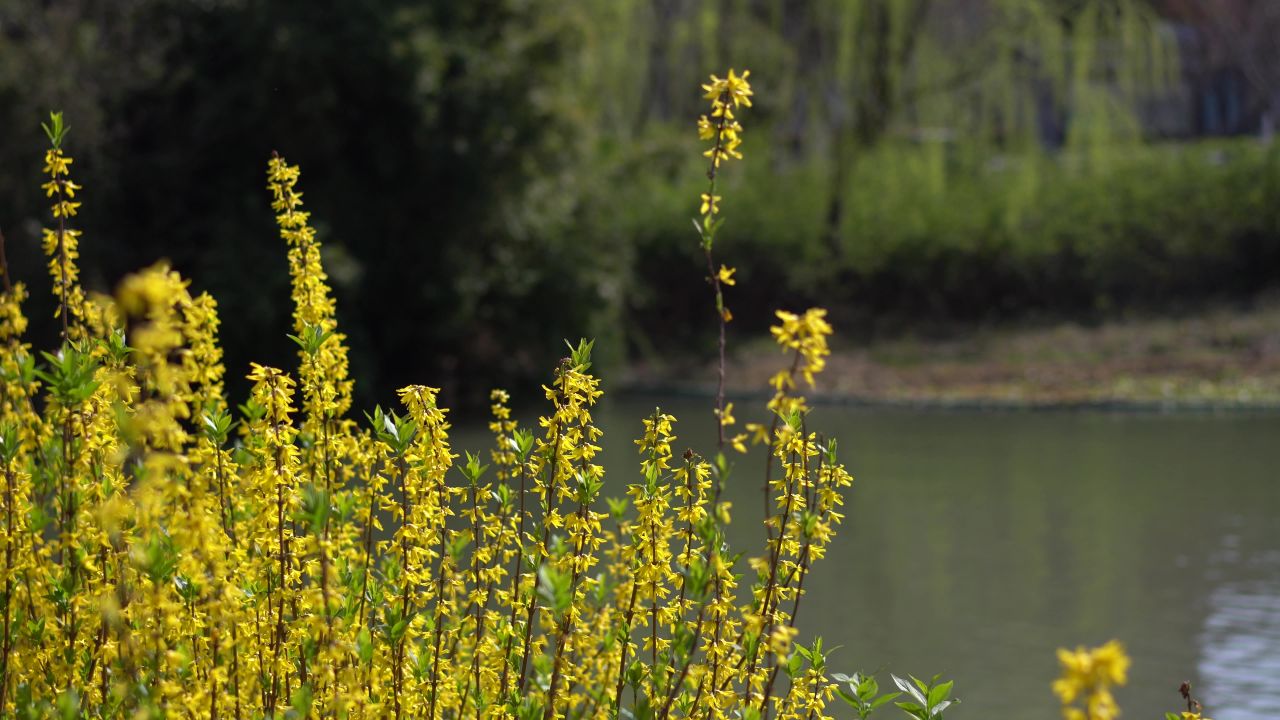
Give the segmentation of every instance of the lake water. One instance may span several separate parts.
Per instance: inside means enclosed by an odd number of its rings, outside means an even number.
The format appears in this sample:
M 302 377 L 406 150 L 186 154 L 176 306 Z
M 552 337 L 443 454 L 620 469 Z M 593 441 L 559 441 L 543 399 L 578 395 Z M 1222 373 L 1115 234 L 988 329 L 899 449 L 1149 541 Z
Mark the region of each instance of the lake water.
M 1121 639 L 1133 659 L 1129 685 L 1116 693 L 1126 718 L 1156 718 L 1179 707 L 1178 685 L 1189 679 L 1214 720 L 1259 720 L 1280 717 L 1280 420 L 1277 416 L 922 412 L 820 407 L 812 414 L 809 427 L 839 438 L 842 458 L 856 478 L 847 500 L 848 516 L 825 561 L 814 568 L 800 612 L 801 639 L 821 633 L 828 647 L 840 646 L 830 660 L 832 672 L 877 671 L 886 685 L 889 673 L 954 677 L 961 704 L 948 718 L 1060 718 L 1050 686 L 1058 671 L 1054 648 Z M 657 405 L 678 417 L 676 453 L 688 446 L 712 454 L 715 440 L 707 400 L 628 398 L 604 403 L 596 414 L 605 434 L 606 494 L 616 495 L 639 474 L 633 441 L 640 431 L 640 419 Z M 761 546 L 759 452 L 739 460 L 726 497 L 735 504 L 730 542 L 754 555 Z M 474 449 L 483 437 L 465 428 L 455 438 L 456 447 Z M 753 415 L 740 401 L 736 414 L 743 423 Z

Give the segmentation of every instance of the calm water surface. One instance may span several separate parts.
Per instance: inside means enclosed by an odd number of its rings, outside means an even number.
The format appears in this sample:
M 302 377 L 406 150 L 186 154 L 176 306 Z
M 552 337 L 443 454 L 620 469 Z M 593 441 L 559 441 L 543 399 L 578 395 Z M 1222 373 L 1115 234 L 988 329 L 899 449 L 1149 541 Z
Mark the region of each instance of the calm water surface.
M 1057 672 L 1054 648 L 1122 639 L 1134 660 L 1129 686 L 1116 693 L 1127 718 L 1155 718 L 1178 708 L 1178 684 L 1189 679 L 1215 720 L 1257 720 L 1280 717 L 1280 418 L 1252 416 L 907 412 L 826 407 L 815 410 L 809 427 L 840 438 L 841 457 L 855 475 L 844 526 L 824 561 L 814 569 L 799 619 L 803 638 L 818 633 L 839 649 L 831 658 L 832 670 L 950 676 L 963 703 L 948 718 L 1060 718 L 1049 684 Z M 631 398 L 605 404 L 596 415 L 603 428 L 609 495 L 636 481 L 635 445 L 642 417 L 657 405 L 678 417 L 676 448 L 712 452 L 714 427 L 702 400 Z M 735 504 L 731 541 L 738 550 L 761 548 L 759 453 L 740 459 L 727 498 Z M 474 448 L 482 439 L 479 432 L 462 429 L 456 446 Z M 738 420 L 752 419 L 740 402 Z

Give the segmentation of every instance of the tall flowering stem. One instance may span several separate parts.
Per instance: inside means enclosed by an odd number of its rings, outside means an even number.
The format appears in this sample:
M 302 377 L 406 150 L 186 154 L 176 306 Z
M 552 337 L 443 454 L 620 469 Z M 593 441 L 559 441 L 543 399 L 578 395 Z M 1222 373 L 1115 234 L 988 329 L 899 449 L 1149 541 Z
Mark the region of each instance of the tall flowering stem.
M 734 110 L 742 106 L 750 107 L 753 93 L 747 79 L 751 71 L 744 71 L 740 77 L 731 68 L 726 78 L 718 78 L 713 74 L 709 83 L 702 86 L 705 93 L 704 98 L 711 103 L 710 117 L 703 115 L 698 120 L 699 139 L 712 142 L 712 146 L 702 154 L 709 159 L 707 192 L 700 196 L 700 221 L 695 221 L 706 261 L 709 281 L 712 285 L 718 321 L 718 367 L 716 405 L 718 450 L 722 452 L 725 444 L 725 429 L 729 422 L 725 402 L 726 326 L 733 318 L 725 303 L 723 287 L 735 285 L 733 277 L 734 269 L 723 265 L 717 270 L 713 255 L 714 238 L 724 219 L 718 217 L 721 197 L 717 194 L 717 177 L 721 162 L 743 158 L 738 149 L 742 141 L 740 136 L 742 129 L 734 116 Z
M 67 220 L 76 216 L 81 203 L 74 200 L 76 192 L 82 188 L 70 179 L 69 168 L 74 160 L 63 153 L 62 144 L 68 129 L 64 124 L 62 113 L 51 113 L 49 124 L 42 125 L 51 144 L 46 151 L 43 171 L 49 179 L 40 186 L 54 202 L 50 209 L 57 224 L 56 229 L 43 229 L 43 250 L 49 258 L 49 270 L 54 282 L 54 292 L 59 302 L 59 316 L 61 320 L 61 336 L 64 341 L 75 338 L 77 327 L 72 321 L 82 321 L 84 296 L 78 282 L 78 239 L 81 232 L 67 227 Z

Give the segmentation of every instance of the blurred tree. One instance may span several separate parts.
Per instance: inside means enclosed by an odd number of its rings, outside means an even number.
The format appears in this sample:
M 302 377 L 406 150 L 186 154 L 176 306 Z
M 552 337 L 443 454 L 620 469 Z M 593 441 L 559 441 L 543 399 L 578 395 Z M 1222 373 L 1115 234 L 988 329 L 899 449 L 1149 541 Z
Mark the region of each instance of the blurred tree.
M 875 268 L 855 266 L 876 251 L 853 246 L 873 239 L 858 223 L 873 215 L 906 237 L 928 225 L 916 210 L 927 195 L 938 196 L 999 164 L 1020 181 L 999 184 L 1009 196 L 995 222 L 1013 223 L 1037 198 L 1038 175 L 1046 170 L 1104 174 L 1144 139 L 1142 121 L 1154 101 L 1171 94 L 1178 65 L 1174 40 L 1146 0 L 781 0 L 769 1 L 620 0 L 592 6 L 591 27 L 605 28 L 612 41 L 601 46 L 647 49 L 627 57 L 602 52 L 589 83 L 599 104 L 600 126 L 611 128 L 603 156 L 623 166 L 641 165 L 635 152 L 644 152 L 645 173 L 663 173 L 678 143 L 671 136 L 688 137 L 698 98 L 692 91 L 672 97 L 668 88 L 693 88 L 703 79 L 700 68 L 752 67 L 757 94 L 744 147 L 766 169 L 752 179 L 775 189 L 757 194 L 750 219 L 732 214 L 725 251 L 761 232 L 759 221 L 773 218 L 777 236 L 797 235 L 795 242 L 752 248 L 770 253 L 753 266 L 774 295 L 787 286 L 807 285 L 812 295 L 844 297 Z M 660 231 L 634 229 L 641 244 L 630 304 L 641 317 L 664 318 L 693 302 L 665 281 L 695 244 L 676 233 L 659 240 Z M 781 179 L 803 185 L 809 195 L 783 199 L 776 190 Z M 696 163 L 690 160 L 667 172 L 673 182 L 696 176 Z M 919 238 L 932 251 L 940 251 L 940 238 Z M 918 291 L 917 281 L 903 277 L 901 286 Z M 648 123 L 618 123 L 615 119 L 639 117 Z M 660 276 L 664 293 L 649 290 Z M 743 307 L 742 320 L 759 315 Z M 1048 163 L 1046 150 L 1062 151 Z M 909 294 L 889 289 L 894 298 Z
M 38 242 L 38 227 L 46 207 L 38 178 L 46 139 L 39 125 L 51 109 L 63 109 L 71 127 L 79 178 L 102 167 L 104 152 L 127 131 L 119 120 L 109 114 L 108 105 L 128 91 L 155 81 L 164 73 L 163 58 L 169 46 L 167 27 L 152 14 L 157 0 L 0 0 L 0 127 L 4 128 L 6 141 L 0 145 L 0 193 L 5 211 L 0 221 L 9 231 L 10 256 L 19 277 L 42 277 L 43 261 Z M 32 300 L 42 311 L 52 307 L 38 282 Z M 87 282 L 101 285 L 102 275 L 97 268 L 85 267 Z
M 830 189 L 823 235 L 832 254 L 841 255 L 845 212 L 857 161 L 889 138 L 927 144 L 959 143 L 976 156 L 991 148 L 1026 149 L 1054 139 L 1054 128 L 1066 127 L 1066 141 L 1075 148 L 1096 148 L 1139 139 L 1135 119 L 1141 100 L 1164 88 L 1172 50 L 1159 30 L 1157 16 L 1140 0 L 962 0 L 944 3 L 931 0 L 867 0 L 859 3 L 819 2 L 802 6 L 791 32 L 813 39 L 798 46 L 797 64 L 810 70 L 799 74 L 797 97 L 815 98 L 830 139 Z
M 692 130 L 707 72 L 750 68 L 757 92 L 744 139 L 752 161 L 726 176 L 726 260 L 740 269 L 735 331 L 760 330 L 776 304 L 810 302 L 926 314 L 955 306 L 1013 308 L 1057 288 L 1053 306 L 1091 307 L 1149 280 L 1152 297 L 1203 267 L 1174 242 L 1231 254 L 1225 226 L 1265 257 L 1279 233 L 1253 210 L 1262 202 L 1252 195 L 1189 230 L 1186 200 L 1205 171 L 1190 162 L 1159 162 L 1141 152 L 1153 108 L 1168 108 L 1177 62 L 1174 37 L 1156 14 L 1180 5 L 1192 23 L 1215 26 L 1221 53 L 1249 51 L 1256 84 L 1269 86 L 1271 4 L 1255 0 L 675 0 L 0 0 L 0 125 L 10 132 L 0 150 L 1 217 L 18 277 L 34 280 L 33 316 L 48 317 L 36 240 L 45 209 L 38 190 L 41 115 L 50 107 L 66 110 L 84 191 L 85 264 L 88 284 L 106 289 L 124 272 L 164 256 L 223 304 L 230 376 L 239 377 L 249 356 L 289 366 L 284 258 L 263 187 L 264 162 L 273 148 L 302 166 L 305 198 L 322 238 L 366 406 L 412 380 L 438 383 L 480 400 L 490 384 L 542 376 L 566 337 L 600 335 L 599 355 L 621 346 L 695 352 L 713 324 L 690 227 L 703 170 Z M 1143 183 L 1141 223 L 1119 201 L 1139 167 L 1164 168 L 1170 184 Z M 1248 186 L 1251 163 L 1232 171 L 1231 182 Z
M 457 379 L 507 383 L 541 373 L 561 352 L 559 337 L 575 337 L 603 324 L 595 253 L 570 241 L 566 227 L 577 210 L 569 169 L 579 156 L 581 115 L 564 72 L 578 45 L 576 11 L 551 0 L 412 1 L 400 0 L 125 0 L 0 0 L 0 91 L 6 128 L 16 129 L 0 152 L 6 166 L 31 170 L 0 173 L 0 192 L 19 210 L 3 222 L 25 217 L 32 249 L 42 206 L 36 197 L 40 111 L 65 107 L 78 157 L 85 157 L 84 264 L 100 287 L 156 257 L 165 257 L 220 300 L 231 376 L 238 377 L 250 356 L 290 366 L 284 249 L 275 235 L 263 177 L 266 160 L 275 149 L 303 167 L 302 187 L 325 246 L 345 331 L 352 335 L 366 404 L 413 380 L 452 386 Z M 488 388 L 463 383 L 464 393 L 481 398 Z

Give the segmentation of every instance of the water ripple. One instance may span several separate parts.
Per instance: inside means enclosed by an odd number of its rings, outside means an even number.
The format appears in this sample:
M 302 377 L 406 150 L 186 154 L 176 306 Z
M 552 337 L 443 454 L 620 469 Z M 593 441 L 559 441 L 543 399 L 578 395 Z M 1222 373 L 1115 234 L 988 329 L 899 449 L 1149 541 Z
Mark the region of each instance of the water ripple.
M 1252 581 L 1223 584 L 1214 589 L 1209 598 L 1209 609 L 1200 638 L 1201 648 L 1199 670 L 1203 679 L 1202 699 L 1208 707 L 1210 716 L 1230 718 L 1234 720 L 1270 720 L 1280 715 L 1280 616 L 1280 582 Z

